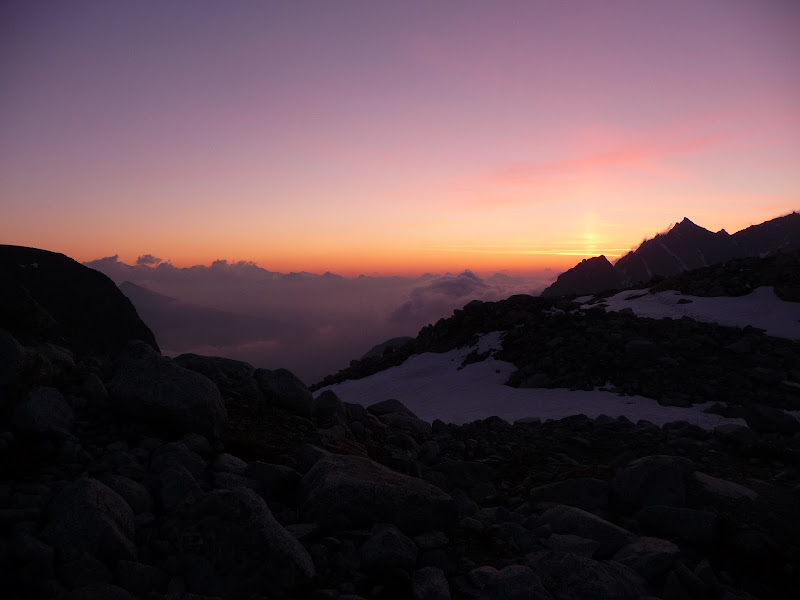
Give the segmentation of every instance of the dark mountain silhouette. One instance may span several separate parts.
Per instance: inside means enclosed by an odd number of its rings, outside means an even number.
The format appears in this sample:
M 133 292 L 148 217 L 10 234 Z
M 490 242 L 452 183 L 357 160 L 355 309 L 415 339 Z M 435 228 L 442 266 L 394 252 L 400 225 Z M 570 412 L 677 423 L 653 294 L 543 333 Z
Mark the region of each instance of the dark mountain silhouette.
M 117 353 L 131 339 L 142 340 L 158 351 L 158 345 L 152 332 L 142 321 L 133 305 L 108 277 L 62 254 L 34 248 L 6 245 L 0 246 L 0 328 L 6 329 L 25 343 L 50 342 L 70 346 L 89 353 Z
M 185 302 L 153 291 L 126 280 L 118 287 L 131 300 L 144 321 L 150 325 L 158 334 L 164 348 L 180 351 L 195 346 L 227 346 L 260 340 L 284 337 L 292 333 L 299 334 L 298 326 L 290 325 L 275 319 L 235 313 Z
M 560 275 L 554 283 L 543 291 L 541 295 L 545 297 L 551 297 L 572 294 L 584 294 L 595 293 L 600 290 L 609 290 L 618 288 L 623 284 L 624 278 L 621 274 L 608 260 L 605 256 L 600 256 L 582 260 L 578 265 Z
M 644 241 L 637 249 L 626 254 L 613 265 L 614 275 L 602 261 L 591 259 L 580 263 L 560 276 L 556 282 L 542 292 L 543 296 L 577 295 L 600 292 L 616 287 L 634 286 L 658 278 L 668 277 L 689 270 L 716 265 L 735 258 L 756 257 L 800 249 L 800 214 L 792 213 L 749 227 L 730 236 L 724 229 L 714 233 L 685 218 L 666 232 Z M 608 285 L 616 279 L 620 282 L 615 285 Z

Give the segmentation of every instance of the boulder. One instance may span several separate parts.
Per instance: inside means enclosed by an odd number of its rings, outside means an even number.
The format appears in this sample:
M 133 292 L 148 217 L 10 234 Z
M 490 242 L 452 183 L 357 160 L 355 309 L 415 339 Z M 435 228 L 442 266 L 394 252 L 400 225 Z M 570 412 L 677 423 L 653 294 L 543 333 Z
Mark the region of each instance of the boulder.
M 66 435 L 71 431 L 74 420 L 74 412 L 62 395 L 56 388 L 48 387 L 38 387 L 30 392 L 25 400 L 18 405 L 14 412 L 13 423 L 18 431 L 29 433 Z
M 573 506 L 589 511 L 607 509 L 609 500 L 609 484 L 602 480 L 590 478 L 575 478 L 536 487 L 529 492 L 529 500 L 533 502 L 543 502 Z
M 55 497 L 50 504 L 49 517 L 44 532 L 44 538 L 53 544 L 63 561 L 79 558 L 84 552 L 111 563 L 119 559 L 136 560 L 135 533 L 135 522 L 133 510 L 121 496 L 105 485 L 95 479 L 83 478 L 67 484 Z
M 151 330 L 143 323 L 131 302 L 108 277 L 61 254 L 44 250 L 17 246 L 0 245 L 0 289 L 14 287 L 21 290 L 28 302 L 16 302 L 17 310 L 0 314 L 0 327 L 7 329 L 22 342 L 50 340 L 79 352 L 87 352 L 99 355 L 115 354 L 123 349 L 129 340 L 141 340 L 155 350 L 159 348 Z
M 341 524 L 344 519 L 349 526 L 367 526 L 377 523 L 393 523 L 406 533 L 417 533 L 436 528 L 445 528 L 454 523 L 457 517 L 455 502 L 450 496 L 431 484 L 393 471 L 364 457 L 344 455 L 330 455 L 319 460 L 303 478 L 299 494 L 300 498 L 299 507 L 304 519 L 318 522 L 324 526 Z
M 761 433 L 778 433 L 790 435 L 800 432 L 800 421 L 790 414 L 780 409 L 756 403 L 752 403 L 745 406 L 745 412 L 744 417 L 747 424 L 752 430 Z
M 632 533 L 591 513 L 578 508 L 564 505 L 558 505 L 544 512 L 541 518 L 552 527 L 553 533 L 570 534 L 594 540 L 599 543 L 598 556 L 610 556 L 622 547 L 633 541 L 634 537 Z
M 110 488 L 122 497 L 128 504 L 135 514 L 148 513 L 153 511 L 153 499 L 148 490 L 140 483 L 124 476 L 116 475 L 109 475 L 101 479 L 102 483 Z
M 25 350 L 11 334 L 3 329 L 0 329 L 0 389 L 10 384 L 16 380 L 22 372 L 26 357 Z
M 542 583 L 549 593 L 557 600 L 583 600 L 587 599 L 620 600 L 634 600 L 647 595 L 646 584 L 642 577 L 628 567 L 612 561 L 600 562 L 587 557 L 561 552 L 548 551 L 540 553 L 533 553 L 527 556 L 528 565 L 540 578 Z
M 758 436 L 753 430 L 746 426 L 735 424 L 723 424 L 714 428 L 713 433 L 715 437 L 724 442 L 733 444 L 739 446 L 748 446 L 752 444 L 757 440 Z
M 259 368 L 255 371 L 254 376 L 267 404 L 271 404 L 310 419 L 313 415 L 314 399 L 312 394 L 302 381 L 289 371 L 285 369 L 268 370 Z
M 680 554 L 680 548 L 673 543 L 663 539 L 643 536 L 622 548 L 613 556 L 613 560 L 634 570 L 647 580 L 663 574 L 670 570 Z
M 127 346 L 122 358 L 118 361 L 116 370 L 110 385 L 110 395 L 113 408 L 124 417 L 144 421 L 155 427 L 177 434 L 192 432 L 201 434 L 213 439 L 219 438 L 227 425 L 227 412 L 217 387 L 205 376 L 180 366 L 169 358 L 162 357 L 142 342 L 134 342 Z
M 255 368 L 248 363 L 228 358 L 212 356 L 204 356 L 191 353 L 186 353 L 175 357 L 174 361 L 180 366 L 202 374 L 213 382 L 223 396 L 244 399 L 256 405 L 263 401 L 263 395 L 254 377 Z
M 375 527 L 371 536 L 358 550 L 358 555 L 361 568 L 367 571 L 386 570 L 397 568 L 407 569 L 413 566 L 417 559 L 418 549 L 414 542 L 393 525 L 380 525 Z
M 225 597 L 250 597 L 256 595 L 273 594 L 276 590 L 289 589 L 309 582 L 315 573 L 313 562 L 301 544 L 279 524 L 262 498 L 246 487 L 232 490 L 218 490 L 209 493 L 191 505 L 185 505 L 179 515 L 182 525 L 178 541 L 179 550 L 184 554 L 203 558 L 210 564 L 222 583 Z
M 661 455 L 654 455 L 641 458 L 632 462 L 617 473 L 612 485 L 613 498 L 620 506 L 627 509 L 651 505 L 685 506 L 686 500 L 685 476 L 694 470 L 694 464 L 688 459 L 680 457 Z
M 450 600 L 451 596 L 448 582 L 442 569 L 433 566 L 415 570 L 412 576 L 412 584 L 411 588 L 413 600 Z
M 302 477 L 296 470 L 284 465 L 278 465 L 266 463 L 259 461 L 253 461 L 247 465 L 245 473 L 246 476 L 256 481 L 262 488 L 264 495 L 267 499 L 278 499 L 284 497 L 293 495 L 300 483 Z
M 480 593 L 479 600 L 552 600 L 553 596 L 545 589 L 540 578 L 530 567 L 522 565 L 510 565 L 498 571 L 488 572 L 484 578 L 485 582 Z
M 652 505 L 644 508 L 636 515 L 644 530 L 652 532 L 658 536 L 704 546 L 711 546 L 717 538 L 718 517 L 712 512 L 672 506 Z

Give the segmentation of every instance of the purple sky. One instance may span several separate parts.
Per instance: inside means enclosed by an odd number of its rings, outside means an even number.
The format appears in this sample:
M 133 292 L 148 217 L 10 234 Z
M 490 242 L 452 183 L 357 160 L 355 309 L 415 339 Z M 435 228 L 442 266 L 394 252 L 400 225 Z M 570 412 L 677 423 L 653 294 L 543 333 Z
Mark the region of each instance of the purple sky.
M 565 268 L 584 257 L 604 253 L 612 258 L 686 215 L 708 229 L 734 231 L 800 207 L 800 2 L 723 0 L 526 2 L 219 2 L 178 0 L 167 2 L 3 2 L 0 19 L 0 241 L 59 250 L 83 261 L 115 254 L 130 262 L 146 252 L 186 265 L 220 258 L 254 260 L 267 269 L 342 273 Z

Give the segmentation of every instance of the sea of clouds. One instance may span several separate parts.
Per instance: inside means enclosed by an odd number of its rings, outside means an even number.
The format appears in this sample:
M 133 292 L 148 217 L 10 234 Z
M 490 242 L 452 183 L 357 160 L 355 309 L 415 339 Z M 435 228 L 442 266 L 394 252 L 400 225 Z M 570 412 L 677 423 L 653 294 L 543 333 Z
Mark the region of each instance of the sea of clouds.
M 500 273 L 483 278 L 468 270 L 457 274 L 425 274 L 418 277 L 382 276 L 343 277 L 335 274 L 283 273 L 269 271 L 251 262 L 218 260 L 211 264 L 180 268 L 151 255 L 142 255 L 133 266 L 120 261 L 118 255 L 102 258 L 84 264 L 107 275 L 130 297 L 142 317 L 154 332 L 164 353 L 172 356 L 185 352 L 228 357 L 246 361 L 258 367 L 290 369 L 308 384 L 347 366 L 352 359 L 359 358 L 372 347 L 392 337 L 415 336 L 423 326 L 451 315 L 454 310 L 475 299 L 487 301 L 500 300 L 517 293 L 538 295 L 556 276 L 552 271 L 541 271 L 525 277 L 513 277 Z

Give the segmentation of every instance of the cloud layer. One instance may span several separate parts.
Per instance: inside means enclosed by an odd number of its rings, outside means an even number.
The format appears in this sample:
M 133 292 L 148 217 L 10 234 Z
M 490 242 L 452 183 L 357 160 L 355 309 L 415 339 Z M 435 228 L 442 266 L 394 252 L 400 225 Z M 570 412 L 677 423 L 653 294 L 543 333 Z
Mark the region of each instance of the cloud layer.
M 539 278 L 513 278 L 500 273 L 484 279 L 469 270 L 459 274 L 427 275 L 415 278 L 362 276 L 348 279 L 331 273 L 324 274 L 271 272 L 249 261 L 230 262 L 218 259 L 209 266 L 177 267 L 145 253 L 134 266 L 121 262 L 118 256 L 105 257 L 85 264 L 104 273 L 117 283 L 133 302 L 142 317 L 153 330 L 166 353 L 177 354 L 187 352 L 236 358 L 266 368 L 288 367 L 309 384 L 346 366 L 374 346 L 392 337 L 416 334 L 425 325 L 447 316 L 473 299 L 498 300 L 516 293 L 538 294 L 554 277 L 553 272 L 542 272 Z

